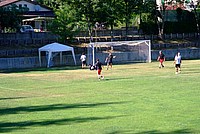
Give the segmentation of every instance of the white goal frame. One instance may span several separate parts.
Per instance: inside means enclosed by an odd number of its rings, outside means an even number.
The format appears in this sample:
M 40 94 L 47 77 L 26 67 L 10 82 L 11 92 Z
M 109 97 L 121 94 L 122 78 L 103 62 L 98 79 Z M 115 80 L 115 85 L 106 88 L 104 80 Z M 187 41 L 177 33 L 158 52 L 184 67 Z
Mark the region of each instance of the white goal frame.
M 134 45 L 136 46 L 140 44 L 144 44 L 148 46 L 148 51 L 147 49 L 148 53 L 148 59 L 147 57 L 146 62 L 149 62 L 150 64 L 151 60 L 151 40 L 136 40 L 134 41 L 121 41 L 105 42 L 92 42 L 88 44 L 88 53 L 88 57 L 92 55 L 92 62 L 93 66 L 95 63 L 96 53 L 95 49 L 96 51 L 96 48 L 104 46 L 113 47 L 123 45 L 125 45 L 123 44 L 132 46 Z M 92 50 L 89 51 L 89 49 L 90 49 Z M 89 60 L 88 62 L 90 62 Z

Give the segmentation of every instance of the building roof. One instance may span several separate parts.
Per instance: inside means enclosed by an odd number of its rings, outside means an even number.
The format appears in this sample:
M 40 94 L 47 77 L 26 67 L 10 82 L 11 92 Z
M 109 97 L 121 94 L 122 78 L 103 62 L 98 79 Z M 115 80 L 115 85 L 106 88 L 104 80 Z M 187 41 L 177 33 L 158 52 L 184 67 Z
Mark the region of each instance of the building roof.
M 0 7 L 1 7 L 14 3 L 18 1 L 19 0 L 1 0 L 0 3 Z
M 47 9 L 52 10 L 50 7 L 43 5 L 40 4 L 36 2 L 29 0 L 0 0 L 0 7 L 2 7 L 7 6 L 11 4 L 15 4 L 16 2 L 25 1 L 32 4 L 36 5 L 40 5 L 42 7 Z
M 4 7 L 9 5 L 14 4 L 21 1 L 24 1 L 34 5 L 39 5 L 39 6 L 49 10 L 50 11 L 31 11 L 27 12 L 22 16 L 30 18 L 31 17 L 36 17 L 40 16 L 41 18 L 41 16 L 46 17 L 53 17 L 55 16 L 53 10 L 51 8 L 44 5 L 42 5 L 36 2 L 29 0 L 0 0 L 0 7 Z

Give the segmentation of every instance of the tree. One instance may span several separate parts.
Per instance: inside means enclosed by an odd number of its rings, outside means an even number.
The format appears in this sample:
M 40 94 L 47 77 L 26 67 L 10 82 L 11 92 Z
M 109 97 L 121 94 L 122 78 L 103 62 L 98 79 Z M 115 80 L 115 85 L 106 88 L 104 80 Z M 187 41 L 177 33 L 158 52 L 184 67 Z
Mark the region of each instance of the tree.
M 194 14 L 196 22 L 197 32 L 199 37 L 200 28 L 199 27 L 199 17 L 198 19 L 199 14 L 197 12 L 197 8 L 196 10 L 197 6 L 196 8 L 197 5 L 195 5 L 194 10 Z
M 12 6 L 8 7 L 6 7 L 0 8 L 0 23 L 3 30 L 6 28 L 16 29 L 21 23 L 21 22 L 23 18 L 23 14 L 28 11 L 28 9 L 24 7 L 20 8 L 17 5 L 13 4 Z
M 79 24 L 76 17 L 76 11 L 73 9 L 68 5 L 62 5 L 64 6 L 60 6 L 59 9 L 55 10 L 55 13 L 56 17 L 49 26 L 49 28 L 52 32 L 53 33 L 59 35 L 61 39 L 61 41 L 65 43 L 66 41 L 66 40 L 70 42 L 73 38 L 76 33 L 77 33 Z
M 92 33 L 95 22 L 95 8 L 98 1 L 99 0 L 67 0 L 68 4 L 72 6 L 76 11 L 77 12 L 77 16 L 78 20 L 82 22 L 82 24 L 87 24 L 87 26 L 85 27 L 87 27 L 90 39 L 90 43 L 92 40 Z
M 183 2 L 184 4 L 184 0 L 169 0 L 171 1 L 167 0 L 162 0 L 160 4 L 158 6 L 157 4 L 159 3 L 156 3 L 156 10 L 155 15 L 158 28 L 158 35 L 160 39 L 163 39 L 163 37 L 162 37 L 164 33 L 165 21 L 165 14 L 166 8 L 167 6 L 165 5 L 171 5 L 173 8 L 178 6 L 180 3 L 180 6 Z
M 124 11 L 123 2 L 122 0 L 102 0 L 98 2 L 96 9 L 95 18 L 96 16 L 96 21 L 100 23 L 105 23 L 103 24 L 107 27 L 110 27 L 111 28 L 110 32 L 111 30 L 111 41 L 113 38 L 113 30 L 114 26 L 117 26 L 118 22 L 123 22 L 123 15 Z
M 124 11 L 124 15 L 126 26 L 126 36 L 127 38 L 128 31 L 129 23 L 132 18 L 133 13 L 137 13 L 135 14 L 139 13 L 136 11 L 140 10 L 138 11 L 142 11 L 139 9 L 142 4 L 143 4 L 143 0 L 124 0 L 125 7 Z
M 36 0 L 36 2 L 38 2 L 40 4 L 45 5 L 53 9 L 58 9 L 60 5 L 61 6 L 65 4 L 65 1 L 61 0 Z

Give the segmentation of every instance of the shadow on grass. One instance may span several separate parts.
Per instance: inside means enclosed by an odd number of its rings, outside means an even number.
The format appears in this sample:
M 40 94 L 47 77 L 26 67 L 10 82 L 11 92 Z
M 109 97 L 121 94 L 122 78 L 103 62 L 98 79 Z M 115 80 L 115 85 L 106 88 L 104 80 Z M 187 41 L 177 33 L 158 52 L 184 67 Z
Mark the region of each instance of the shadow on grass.
M 106 81 L 110 81 L 111 79 L 111 81 L 118 80 L 130 80 L 128 79 L 132 80 L 134 78 L 132 77 L 117 77 L 115 78 L 107 78 L 103 79 Z
M 8 97 L 6 98 L 0 98 L 0 100 L 10 100 L 17 99 L 15 100 L 19 99 L 23 99 L 28 97 Z
M 57 71 L 62 70 L 77 70 L 82 68 L 79 66 L 60 66 L 62 67 L 58 67 L 44 68 L 36 68 L 22 69 L 14 69 L 0 70 L 0 73 L 22 73 L 26 72 L 39 71 L 55 71 L 59 70 Z
M 49 120 L 35 121 L 31 121 L 15 122 L 0 122 L 0 133 L 5 133 L 10 132 L 16 130 L 24 129 L 28 129 L 28 127 L 44 126 L 55 125 L 71 125 L 77 123 L 81 123 L 94 121 L 99 120 L 106 120 L 120 117 L 122 116 L 107 116 L 105 117 L 92 117 L 80 118 L 80 117 L 64 119 Z
M 192 69 L 188 70 L 182 70 L 182 73 L 185 74 L 199 74 L 199 72 L 200 74 L 199 69 Z
M 176 130 L 167 132 L 158 131 L 160 130 L 145 131 L 137 133 L 134 132 L 134 130 L 130 130 L 120 131 L 115 131 L 107 134 L 192 134 L 193 132 L 189 129 L 178 129 L 180 130 Z
M 21 107 L 7 108 L 2 109 L 1 107 L 0 112 L 0 116 L 12 114 L 27 113 L 33 112 L 48 111 L 63 110 L 78 108 L 88 108 L 101 106 L 110 105 L 126 103 L 129 103 L 127 102 L 109 102 L 107 103 L 101 103 L 85 104 L 55 104 L 49 105 L 33 106 L 25 106 Z

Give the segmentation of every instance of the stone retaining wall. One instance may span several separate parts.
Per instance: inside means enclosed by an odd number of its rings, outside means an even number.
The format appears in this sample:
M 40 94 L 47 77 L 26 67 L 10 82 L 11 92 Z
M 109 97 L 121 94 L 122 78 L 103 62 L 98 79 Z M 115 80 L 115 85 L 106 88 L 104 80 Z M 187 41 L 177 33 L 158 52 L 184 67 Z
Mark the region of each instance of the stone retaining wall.
M 37 45 L 42 46 L 42 45 L 59 41 L 59 37 L 49 32 L 36 32 L 32 33 L 0 33 L 0 45 L 1 47 L 6 46 L 15 47 L 13 46 L 32 45 Z M 114 30 L 113 33 L 113 37 L 111 37 L 110 31 L 106 30 L 107 31 L 97 31 L 96 35 L 98 36 L 93 35 L 92 38 L 93 41 L 103 42 L 107 41 L 107 42 L 112 40 L 113 41 L 123 41 L 128 40 L 126 41 L 141 40 L 153 40 L 158 39 L 158 35 L 152 35 L 136 34 L 135 31 L 131 30 L 128 32 L 127 37 L 125 30 Z M 199 38 L 199 34 L 197 33 L 184 33 L 180 34 L 176 33 L 178 34 L 167 34 L 163 35 L 163 39 L 179 39 L 194 38 L 198 39 Z M 90 38 L 87 31 L 82 33 L 79 34 L 81 35 L 77 35 L 73 41 L 75 43 L 88 43 L 90 42 Z M 94 31 L 93 34 L 95 33 Z
M 200 59 L 200 48 L 184 48 L 182 49 L 178 49 L 162 50 L 162 51 L 165 55 L 166 56 L 166 60 L 173 60 L 175 56 L 176 53 L 179 52 L 181 53 L 182 59 L 188 60 L 193 59 Z M 152 53 L 152 60 L 157 60 L 158 54 L 159 54 L 159 50 L 153 50 Z
M 16 50 L 0 50 L 0 58 L 4 58 L 19 57 L 30 57 L 37 56 L 38 54 L 38 49 L 36 48 L 32 49 L 28 49 Z M 173 49 L 177 50 L 175 49 L 192 48 L 200 48 L 200 42 L 192 42 L 194 43 L 190 43 L 174 44 L 152 44 L 151 47 L 152 50 L 160 50 Z M 117 51 L 128 52 L 133 51 L 135 47 L 133 46 L 115 46 L 114 50 L 115 49 Z M 76 54 L 81 54 L 83 52 L 87 53 L 87 47 L 74 47 L 74 50 Z M 107 47 L 101 47 L 101 51 L 105 51 L 109 48 Z

